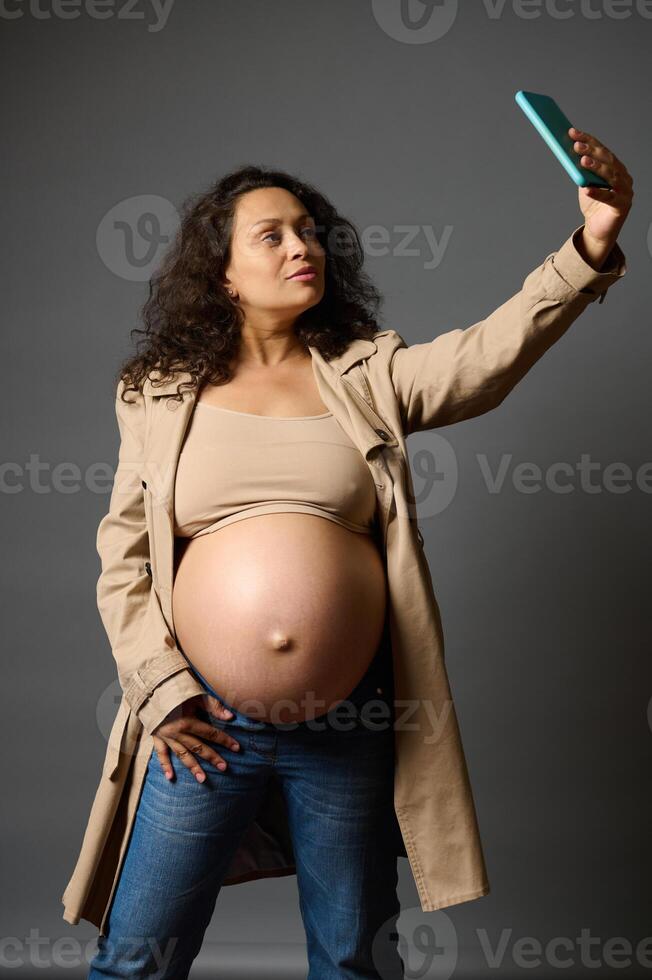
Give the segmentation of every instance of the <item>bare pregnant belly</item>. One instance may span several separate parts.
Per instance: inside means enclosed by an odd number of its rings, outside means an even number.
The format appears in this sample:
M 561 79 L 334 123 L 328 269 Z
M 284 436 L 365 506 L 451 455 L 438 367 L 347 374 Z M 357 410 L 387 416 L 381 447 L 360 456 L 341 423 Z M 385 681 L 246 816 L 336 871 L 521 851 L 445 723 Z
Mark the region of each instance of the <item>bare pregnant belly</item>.
M 191 540 L 179 563 L 173 586 L 173 616 L 178 642 L 186 657 L 225 701 L 249 716 L 282 724 L 319 717 L 350 694 L 361 679 L 379 647 L 386 610 L 386 583 L 384 563 L 374 536 L 353 532 L 330 520 L 308 514 L 282 513 L 251 517 Z

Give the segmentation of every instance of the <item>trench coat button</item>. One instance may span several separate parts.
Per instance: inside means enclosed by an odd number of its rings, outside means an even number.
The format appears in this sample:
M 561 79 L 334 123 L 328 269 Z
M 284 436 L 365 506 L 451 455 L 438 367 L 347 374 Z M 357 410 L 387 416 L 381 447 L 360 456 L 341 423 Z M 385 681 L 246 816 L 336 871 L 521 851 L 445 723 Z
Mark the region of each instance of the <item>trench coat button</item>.
M 382 439 L 386 441 L 390 439 L 390 438 L 389 434 L 383 429 L 379 428 L 374 430 L 378 436 Z
M 150 561 L 146 561 L 145 564 L 145 569 L 147 573 L 150 577 L 152 577 L 152 573 Z
M 141 484 L 143 489 L 147 489 L 147 483 L 143 480 L 142 479 Z
M 167 400 L 166 406 L 169 411 L 176 411 L 179 405 L 179 402 L 171 398 Z
M 380 483 L 376 483 L 376 487 L 380 489 L 382 489 L 384 488 L 384 484 Z

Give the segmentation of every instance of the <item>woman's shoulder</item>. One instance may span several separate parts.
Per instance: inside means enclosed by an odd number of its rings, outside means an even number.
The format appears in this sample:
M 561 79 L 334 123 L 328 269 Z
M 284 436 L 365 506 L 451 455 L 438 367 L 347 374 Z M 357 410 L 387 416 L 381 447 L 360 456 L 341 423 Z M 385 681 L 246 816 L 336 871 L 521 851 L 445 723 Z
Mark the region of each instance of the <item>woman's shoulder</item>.
M 394 350 L 401 346 L 405 346 L 405 341 L 394 329 L 385 329 L 377 332 L 370 338 L 356 338 L 351 341 L 344 352 L 331 361 L 342 370 L 346 370 L 351 365 L 359 361 L 379 358 L 381 361 L 391 357 Z
M 376 344 L 378 348 L 378 353 L 382 355 L 392 354 L 397 348 L 407 346 L 405 341 L 401 335 L 394 329 L 385 329 L 375 334 L 373 340 Z
M 162 371 L 158 366 L 155 366 L 142 381 L 140 387 L 142 394 L 152 396 L 163 394 L 176 393 L 179 385 L 183 383 L 193 382 L 193 375 L 189 372 L 182 369 L 176 369 L 172 368 L 166 371 Z

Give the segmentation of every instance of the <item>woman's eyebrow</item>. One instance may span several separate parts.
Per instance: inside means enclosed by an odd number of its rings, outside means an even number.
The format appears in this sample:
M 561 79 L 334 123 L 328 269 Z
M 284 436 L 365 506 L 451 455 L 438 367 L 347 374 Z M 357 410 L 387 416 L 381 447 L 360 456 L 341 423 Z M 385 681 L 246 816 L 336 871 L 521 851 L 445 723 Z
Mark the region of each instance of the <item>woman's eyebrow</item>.
M 282 223 L 282 219 L 276 217 L 270 218 L 260 219 L 251 226 L 250 227 L 250 231 L 258 225 L 264 223 L 275 224 Z M 296 220 L 300 220 L 304 218 L 311 218 L 311 214 L 303 213 L 298 216 Z

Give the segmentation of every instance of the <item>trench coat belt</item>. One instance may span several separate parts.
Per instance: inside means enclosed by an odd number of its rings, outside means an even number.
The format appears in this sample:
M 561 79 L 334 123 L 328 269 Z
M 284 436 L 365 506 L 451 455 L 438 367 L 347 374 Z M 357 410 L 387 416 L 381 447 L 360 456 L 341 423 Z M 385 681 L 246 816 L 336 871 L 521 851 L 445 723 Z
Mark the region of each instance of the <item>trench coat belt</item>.
M 161 681 L 187 667 L 187 662 L 180 660 L 178 651 L 171 651 L 157 658 L 151 666 L 142 667 L 134 672 L 124 692 L 125 697 L 132 710 L 136 713 L 145 702 L 152 694 Z

